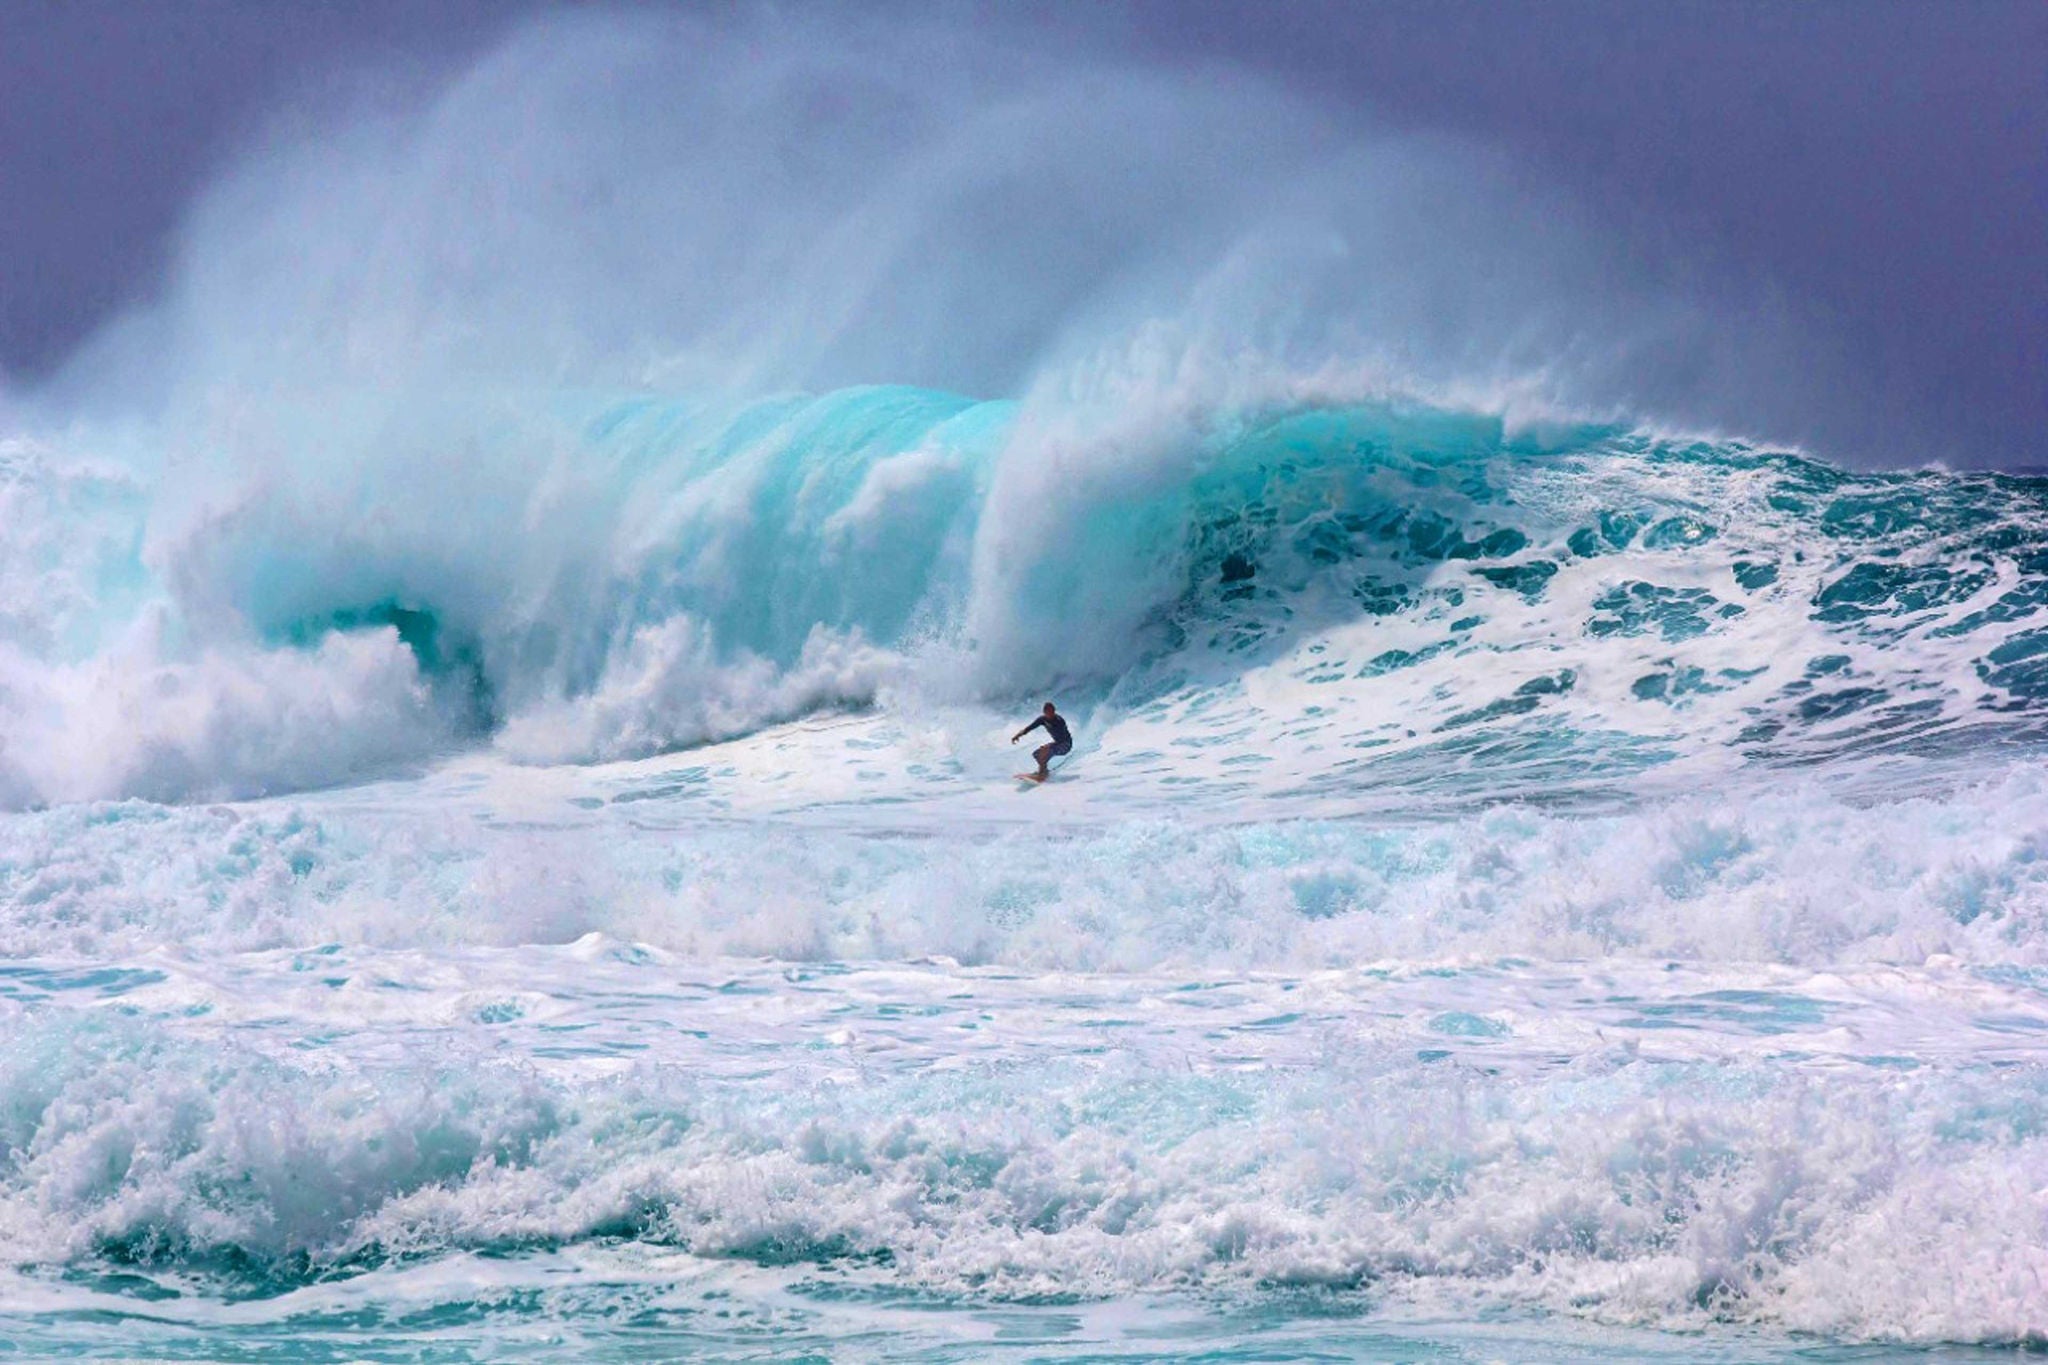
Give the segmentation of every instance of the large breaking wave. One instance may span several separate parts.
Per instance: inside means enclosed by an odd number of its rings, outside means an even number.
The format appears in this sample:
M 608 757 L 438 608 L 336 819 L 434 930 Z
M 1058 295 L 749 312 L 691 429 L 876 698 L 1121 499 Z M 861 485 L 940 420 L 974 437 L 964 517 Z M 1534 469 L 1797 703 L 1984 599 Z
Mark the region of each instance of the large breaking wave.
M 1539 648 L 1559 657 L 1460 680 L 1427 724 L 1663 682 L 1662 704 L 1754 710 L 1753 734 L 1782 724 L 1798 680 L 1773 667 L 1713 704 L 1751 639 L 1801 592 L 1864 594 L 1879 615 L 1927 595 L 1884 566 L 1971 535 L 1955 504 L 2017 528 L 2033 514 L 2021 484 L 1871 481 L 1734 445 L 1694 446 L 1633 433 L 1642 421 L 1801 430 L 1787 349 L 1762 294 L 1729 275 L 1697 288 L 1676 269 L 1617 248 L 1531 169 L 1454 139 L 1373 129 L 1254 83 L 1081 60 L 1020 39 L 999 56 L 922 35 L 962 60 L 905 70 L 913 34 L 822 22 L 803 35 L 736 23 L 592 15 L 538 24 L 425 101 L 310 111 L 257 144 L 193 211 L 167 283 L 17 409 L 0 451 L 10 535 L 0 563 L 0 802 L 247 794 L 344 782 L 482 743 L 539 760 L 642 755 L 889 693 L 1001 699 L 1060 683 L 1121 701 L 1152 697 L 1219 632 L 1269 641 L 1369 615 L 1418 678 L 1462 660 Z M 1812 687 L 1857 724 L 1960 725 L 1982 695 L 1956 679 L 1855 681 L 1869 665 L 1848 645 L 1850 673 Z M 1578 652 L 1611 632 L 1667 636 L 1675 648 L 1614 680 Z M 1974 626 L 1937 652 L 1959 666 L 1999 647 Z M 1986 530 L 1983 573 L 2027 572 Z M 1867 551 L 1875 576 L 1834 587 L 1842 555 Z M 1966 570 L 1934 594 L 1949 606 L 1984 586 Z M 1886 504 L 1865 526 L 1845 510 L 1859 497 Z M 1810 533 L 1844 548 L 1795 560 Z
M 1247 670 L 1283 665 L 1300 687 L 1265 691 L 1216 734 L 1266 745 L 1277 730 L 1338 740 L 1328 767 L 1348 780 L 1438 782 L 1479 763 L 1492 783 L 1572 769 L 1635 771 L 1677 761 L 1807 762 L 1838 754 L 1953 753 L 2035 737 L 2048 657 L 2047 490 L 2036 480 L 1986 474 L 1854 472 L 1789 453 L 1572 423 L 1519 432 L 1497 417 L 1406 400 L 1308 401 L 1197 411 L 1143 435 L 1041 430 L 1030 408 L 915 389 L 866 388 L 719 407 L 673 400 L 550 399 L 546 429 L 483 437 L 546 447 L 549 468 L 497 489 L 483 472 L 453 503 L 398 487 L 345 491 L 359 470 L 255 487 L 160 541 L 161 492 L 125 469 L 71 465 L 21 442 L 7 449 L 10 540 L 3 785 L 12 804 L 118 795 L 207 796 L 330 784 L 480 744 L 539 761 L 633 758 L 893 696 L 996 703 L 1058 685 L 1106 719 L 1241 688 Z

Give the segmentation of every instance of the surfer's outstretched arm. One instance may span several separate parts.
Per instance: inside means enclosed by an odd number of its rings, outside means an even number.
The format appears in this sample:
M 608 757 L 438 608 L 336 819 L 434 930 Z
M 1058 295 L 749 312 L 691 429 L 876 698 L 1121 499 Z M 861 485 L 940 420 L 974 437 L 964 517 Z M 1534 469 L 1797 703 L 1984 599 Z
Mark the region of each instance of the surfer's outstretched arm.
M 1037 764 L 1036 780 L 1044 781 L 1049 774 L 1048 764 L 1051 756 L 1068 752 L 1071 747 L 1070 733 L 1063 719 L 1058 716 L 1052 702 L 1046 702 L 1041 715 L 1011 738 L 1013 743 L 1032 730 L 1043 727 L 1053 742 L 1036 749 L 1033 756 Z

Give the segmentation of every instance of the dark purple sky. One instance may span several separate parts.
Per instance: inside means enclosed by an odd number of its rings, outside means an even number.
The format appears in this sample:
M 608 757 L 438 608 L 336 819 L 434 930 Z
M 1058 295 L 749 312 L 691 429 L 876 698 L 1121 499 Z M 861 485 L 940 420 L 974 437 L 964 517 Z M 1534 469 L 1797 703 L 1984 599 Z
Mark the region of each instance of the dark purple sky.
M 1689 252 L 1776 290 L 1790 312 L 1874 382 L 1867 430 L 1887 458 L 1936 457 L 1999 466 L 2048 462 L 2048 3 L 2043 0 L 1805 0 L 1775 4 L 1562 0 L 1527 5 L 1445 0 L 1261 3 L 1161 0 L 1118 8 L 1062 9 L 1070 39 L 1165 63 L 1238 62 L 1318 100 L 1409 127 L 1448 129 L 1502 145 L 1655 250 Z M 161 275 L 179 215 L 201 184 L 277 111 L 370 70 L 417 82 L 459 67 L 541 4 L 520 0 L 11 0 L 0 8 L 0 370 L 33 381 Z
M 1225 50 L 1401 121 L 1477 134 L 1529 155 L 1597 206 L 1729 260 L 1781 293 L 1796 318 L 1834 343 L 1893 408 L 1872 424 L 1898 424 L 1887 458 L 1925 456 L 1993 465 L 2048 464 L 2048 23 L 2042 0 L 1845 0 L 1496 4 L 1467 0 L 1385 6 L 1319 1 L 1266 8 L 1187 0 L 1161 50 Z

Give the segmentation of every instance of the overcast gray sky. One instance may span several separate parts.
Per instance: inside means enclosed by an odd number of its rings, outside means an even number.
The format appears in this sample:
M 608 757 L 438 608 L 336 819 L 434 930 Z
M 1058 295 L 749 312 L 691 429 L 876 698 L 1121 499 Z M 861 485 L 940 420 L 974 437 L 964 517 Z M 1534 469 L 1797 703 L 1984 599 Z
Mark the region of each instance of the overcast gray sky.
M 2048 11 L 2042 0 L 1810 0 L 1806 3 L 1655 4 L 1624 0 L 1229 3 L 1163 0 L 1115 7 L 1043 10 L 1042 25 L 1073 42 L 1165 64 L 1238 63 L 1320 102 L 1406 127 L 1446 129 L 1500 145 L 1630 233 L 1740 266 L 1873 381 L 1873 418 L 1903 433 L 1893 451 L 2001 465 L 2048 463 Z M 0 7 L 0 367 L 20 382 L 48 373 L 96 327 L 159 280 L 180 215 L 199 189 L 276 112 L 363 76 L 422 84 L 464 65 L 541 5 L 530 0 L 125 0 L 9 0 Z

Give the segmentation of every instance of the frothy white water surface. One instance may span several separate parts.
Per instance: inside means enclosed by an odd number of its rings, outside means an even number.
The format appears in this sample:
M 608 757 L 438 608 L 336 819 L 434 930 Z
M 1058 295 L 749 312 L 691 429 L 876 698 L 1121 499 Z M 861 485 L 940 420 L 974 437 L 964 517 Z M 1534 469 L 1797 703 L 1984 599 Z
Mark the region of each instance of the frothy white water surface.
M 269 1294 L 461 1251 L 498 1256 L 617 1241 L 801 1269 L 804 1282 L 1002 1302 L 1200 1291 L 1233 1299 L 1309 1288 L 1421 1313 L 1522 1307 L 1665 1328 L 1747 1321 L 1856 1338 L 1995 1341 L 2028 1335 L 2042 1266 L 2043 1093 L 2035 1048 L 2048 1008 L 2037 976 L 1943 967 L 1840 972 L 1664 966 L 1384 968 L 1289 975 L 1029 974 L 937 964 L 808 967 L 678 959 L 593 936 L 557 949 L 286 951 L 197 966 L 166 953 L 91 972 L 26 962 L 9 969 L 8 1009 L 38 1016 L 37 1047 L 12 1049 L 4 1081 L 15 1111 L 41 1111 L 16 1144 L 5 1222 L 13 1276 L 65 1265 L 125 1266 L 202 1297 L 220 1279 Z
M 1146 1315 L 1188 1311 L 1190 1339 L 1243 1345 L 1302 1329 L 1302 1307 L 1348 1315 L 1325 1347 L 1363 1351 L 1370 1337 L 1488 1356 L 1446 1323 L 1529 1313 L 1629 1330 L 1812 1332 L 1842 1341 L 2014 1342 L 2039 1334 L 2048 1223 L 2040 779 L 2028 768 L 1881 798 L 1780 781 L 1602 811 L 1499 806 L 1430 817 L 1175 818 L 1173 789 L 1096 757 L 1107 794 L 1075 774 L 1029 793 L 954 768 L 911 777 L 903 752 L 936 738 L 887 716 L 802 725 L 657 761 L 564 770 L 461 762 L 424 779 L 225 807 L 84 806 L 9 817 L 0 854 L 11 962 L 0 979 L 7 1177 L 0 1208 L 10 1294 L 47 1325 L 107 1311 L 296 1342 L 356 1301 L 394 1331 L 415 1311 L 467 1343 L 552 1322 L 594 1352 L 617 1348 L 595 1321 L 663 1313 L 702 1351 L 823 1334 L 858 1353 L 929 1333 L 939 1355 L 983 1349 L 920 1317 L 930 1306 L 1073 1305 L 1071 1323 L 1017 1320 L 1046 1349 L 1150 1350 Z M 1533 1359 L 1600 1349 L 1597 1339 L 1531 1327 Z M 730 1298 L 747 1325 L 729 1341 L 703 1321 Z

